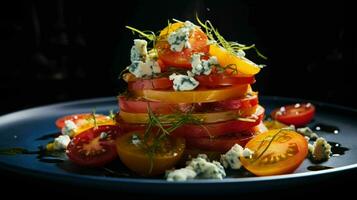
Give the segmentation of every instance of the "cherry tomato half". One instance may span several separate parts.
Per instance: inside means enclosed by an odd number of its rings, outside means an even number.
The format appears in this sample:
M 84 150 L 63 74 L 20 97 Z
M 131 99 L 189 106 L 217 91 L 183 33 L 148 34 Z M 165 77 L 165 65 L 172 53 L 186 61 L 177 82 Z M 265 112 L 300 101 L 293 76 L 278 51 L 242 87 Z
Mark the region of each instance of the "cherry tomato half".
M 66 152 L 69 159 L 76 164 L 83 166 L 92 167 L 97 167 L 102 166 L 108 163 L 117 158 L 117 155 L 115 143 L 115 139 L 123 133 L 121 128 L 117 126 L 109 125 L 103 125 L 105 126 L 100 126 L 89 129 L 74 137 L 69 144 Z
M 274 120 L 275 119 L 280 122 L 289 125 L 294 125 L 298 127 L 303 126 L 307 124 L 313 119 L 315 112 L 315 106 L 309 103 L 305 104 L 301 104 L 289 105 L 278 108 L 272 111 L 271 116 Z
M 189 38 L 189 42 L 192 48 L 185 48 L 180 52 L 175 52 L 170 50 L 170 45 L 167 41 L 168 35 L 172 32 L 183 26 L 183 23 L 179 22 L 170 25 L 164 29 L 160 32 L 159 40 L 156 43 L 155 49 L 157 49 L 159 58 L 166 66 L 172 66 L 186 68 L 191 68 L 191 56 L 195 53 L 200 53 L 207 54 L 209 51 L 209 46 L 207 43 L 208 39 L 205 33 L 198 27 L 197 27 L 190 33 Z
M 146 146 L 143 142 L 143 132 L 134 131 L 126 134 L 118 138 L 116 142 L 117 150 L 119 156 L 122 162 L 131 170 L 141 175 L 148 176 L 156 175 L 164 173 L 165 171 L 173 168 L 175 164 L 179 161 L 184 151 L 185 147 L 185 140 L 181 138 L 172 138 L 168 137 L 160 141 L 160 148 L 151 155 L 149 153 Z M 149 141 L 153 139 L 150 137 Z M 133 137 L 135 134 L 135 140 Z
M 259 135 L 252 139 L 247 143 L 245 147 L 253 151 L 254 153 L 252 158 L 245 158 L 241 157 L 241 161 L 244 167 L 255 175 L 262 176 L 274 175 L 290 173 L 294 171 L 304 160 L 308 153 L 308 144 L 306 139 L 300 134 L 293 131 L 281 129 L 276 129 L 274 130 L 270 130 Z

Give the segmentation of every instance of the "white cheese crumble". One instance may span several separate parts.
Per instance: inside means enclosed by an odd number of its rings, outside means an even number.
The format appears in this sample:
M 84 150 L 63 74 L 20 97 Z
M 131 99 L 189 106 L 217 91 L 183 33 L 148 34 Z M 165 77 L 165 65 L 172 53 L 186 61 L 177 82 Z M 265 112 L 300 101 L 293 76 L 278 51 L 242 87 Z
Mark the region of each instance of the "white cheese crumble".
M 198 54 L 193 54 L 191 58 L 192 73 L 196 75 L 198 75 L 203 74 L 208 75 L 211 73 L 212 69 L 213 66 L 218 64 L 218 61 L 216 57 L 214 56 L 211 57 L 207 60 L 201 60 L 201 55 L 203 54 L 196 53 Z
M 169 171 L 167 173 L 166 177 L 167 181 L 183 181 L 190 180 L 194 179 L 197 175 L 197 174 L 193 169 L 192 167 L 187 166 L 187 167 L 175 170 Z
M 302 127 L 304 128 L 300 128 L 296 129 L 296 131 L 304 136 L 310 137 L 309 138 L 314 140 L 318 138 L 319 136 L 308 127 Z
M 181 28 L 179 28 L 169 34 L 167 40 L 170 45 L 170 49 L 173 51 L 177 52 L 181 52 L 183 49 L 184 48 L 191 48 L 191 46 L 189 42 L 189 37 L 190 33 L 195 27 L 195 25 L 189 21 L 186 21 Z
M 134 44 L 131 50 L 131 52 L 130 59 L 132 63 L 131 64 L 128 68 L 129 72 L 136 76 L 135 77 L 139 78 L 147 76 L 151 76 L 153 75 L 161 72 L 161 69 L 158 63 L 154 60 L 148 56 L 147 47 L 147 42 L 144 40 L 138 39 L 134 39 Z
M 226 175 L 225 171 L 223 167 L 219 162 L 215 161 L 210 162 L 205 154 L 199 154 L 197 157 L 188 162 L 186 167 L 180 169 L 168 171 L 166 174 L 166 177 L 167 181 L 183 181 L 193 179 L 223 179 Z
M 151 76 L 153 75 L 161 72 L 161 69 L 159 65 L 156 61 L 152 60 L 146 60 L 146 62 L 138 61 L 133 62 L 128 68 L 129 72 L 136 76 L 135 77 L 139 78 L 147 76 Z
M 251 158 L 254 152 L 247 148 L 243 149 L 243 147 L 238 144 L 235 144 L 229 151 L 222 155 L 220 161 L 225 168 L 238 169 L 240 169 L 242 165 L 240 159 L 240 157 Z
M 71 140 L 69 136 L 67 135 L 62 135 L 58 136 L 58 137 L 54 139 L 53 148 L 55 150 L 62 150 L 66 149 Z
M 168 77 L 170 78 L 168 79 L 173 80 L 173 89 L 176 91 L 187 91 L 195 89 L 199 84 L 199 82 L 192 77 L 186 75 L 176 74 L 174 73 Z
M 139 39 L 135 39 L 134 42 L 134 44 L 131 49 L 130 59 L 132 63 L 136 61 L 146 61 L 147 57 L 147 41 Z
M 311 158 L 315 161 L 320 162 L 328 160 L 330 157 L 332 152 L 331 150 L 331 146 L 324 138 L 320 137 L 312 144 L 314 145 L 309 144 L 308 148 L 311 155 Z
M 61 130 L 62 135 L 69 135 L 67 136 L 72 137 L 74 134 L 75 129 L 77 129 L 77 125 L 71 120 L 65 120 L 64 123 L 65 125 L 64 126 Z

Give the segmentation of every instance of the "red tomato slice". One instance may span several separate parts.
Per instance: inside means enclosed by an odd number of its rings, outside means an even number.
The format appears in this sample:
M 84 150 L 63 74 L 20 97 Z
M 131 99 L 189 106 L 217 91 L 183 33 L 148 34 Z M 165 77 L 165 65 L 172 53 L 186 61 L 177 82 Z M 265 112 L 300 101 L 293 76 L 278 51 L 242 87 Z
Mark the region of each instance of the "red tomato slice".
M 200 138 L 204 137 L 209 138 L 221 136 L 226 135 L 233 133 L 237 133 L 248 130 L 253 127 L 259 124 L 262 120 L 264 116 L 264 107 L 259 106 L 255 114 L 253 115 L 257 118 L 246 120 L 247 119 L 232 120 L 223 122 L 203 124 L 196 125 L 194 124 L 187 124 L 180 127 L 171 133 L 172 136 L 190 138 Z M 125 132 L 129 132 L 139 130 L 145 130 L 147 125 L 143 124 L 126 123 L 118 116 L 116 120 L 118 122 Z
M 66 152 L 69 159 L 76 164 L 83 166 L 93 167 L 97 167 L 102 166 L 112 161 L 117 158 L 117 154 L 116 150 L 115 139 L 123 133 L 122 129 L 117 126 L 109 125 L 105 125 L 89 129 L 74 137 L 68 146 Z
M 254 76 L 247 76 L 241 75 L 237 76 L 221 74 L 213 74 L 209 75 L 201 75 L 193 77 L 200 83 L 199 86 L 212 87 L 227 86 L 241 84 L 252 84 L 256 81 L 255 80 Z
M 171 24 L 170 28 L 165 28 L 160 34 L 160 39 L 156 43 L 155 49 L 157 49 L 159 58 L 166 66 L 172 66 L 186 68 L 191 68 L 191 56 L 195 53 L 202 53 L 207 54 L 209 51 L 209 46 L 207 43 L 208 39 L 205 33 L 199 28 L 193 30 L 189 37 L 189 42 L 192 48 L 185 48 L 180 52 L 175 52 L 170 50 L 170 45 L 167 41 L 168 34 L 173 31 L 180 27 L 182 23 L 175 23 Z
M 243 84 L 253 84 L 255 81 L 254 76 L 245 76 L 241 75 L 237 76 L 232 76 L 221 74 L 213 74 L 209 75 L 201 75 L 193 77 L 199 82 L 199 87 L 212 88 L 234 85 Z M 128 91 L 139 90 L 168 90 L 173 88 L 173 82 L 167 77 L 159 77 L 161 78 L 145 79 L 136 79 L 128 80 Z
M 307 124 L 313 119 L 315 112 L 315 106 L 309 103 L 305 104 L 299 104 L 283 106 L 283 107 L 275 109 L 271 114 L 271 117 L 276 120 L 285 124 L 290 125 L 294 125 L 299 127 L 303 126 Z
M 151 109 L 154 113 L 161 114 L 170 114 L 176 112 L 189 112 L 187 111 L 196 112 L 223 111 L 243 109 L 248 109 L 258 105 L 258 98 L 256 94 L 252 96 L 248 96 L 243 98 L 236 99 L 232 99 L 223 101 L 207 103 L 181 103 L 177 104 L 173 103 L 167 103 L 152 101 L 148 101 L 143 99 L 131 98 L 120 96 L 118 98 L 118 102 L 120 110 L 125 112 L 136 113 L 147 113 L 149 104 Z
M 74 114 L 65 116 L 58 119 L 57 119 L 55 123 L 58 129 L 62 129 L 65 125 L 64 123 L 66 120 L 70 120 L 74 122 L 74 123 L 78 125 L 77 122 L 79 122 L 83 120 L 92 119 L 93 117 L 94 116 L 90 113 L 82 113 L 78 114 Z M 103 119 L 107 119 L 107 116 L 100 114 L 96 114 L 96 119 L 100 120 Z

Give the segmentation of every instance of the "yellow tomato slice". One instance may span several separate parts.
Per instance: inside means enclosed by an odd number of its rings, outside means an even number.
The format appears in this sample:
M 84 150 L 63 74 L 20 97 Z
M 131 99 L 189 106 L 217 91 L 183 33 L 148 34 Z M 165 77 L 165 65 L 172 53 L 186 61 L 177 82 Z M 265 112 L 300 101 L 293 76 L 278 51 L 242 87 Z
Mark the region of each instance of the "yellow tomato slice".
M 267 131 L 258 135 L 247 143 L 245 147 L 253 151 L 254 153 L 252 158 L 247 158 L 241 157 L 240 159 L 244 167 L 255 175 L 262 176 L 274 175 L 290 173 L 294 171 L 303 162 L 306 157 L 308 153 L 308 144 L 306 139 L 300 134 L 294 131 L 281 129 L 276 129 Z
M 215 44 L 211 45 L 210 46 L 209 54 L 212 56 L 216 56 L 219 63 L 223 67 L 234 64 L 239 72 L 249 75 L 253 75 L 257 74 L 260 70 L 261 68 L 257 65 L 251 61 L 246 58 L 240 57 L 229 52 L 225 49 Z
M 158 101 L 166 103 L 198 103 L 213 102 L 225 100 L 233 98 L 237 98 L 245 96 L 247 92 L 251 91 L 250 84 L 244 84 L 240 85 L 236 85 L 222 88 L 214 89 L 207 89 L 187 91 L 175 91 L 153 90 L 135 90 L 130 92 L 137 97 L 141 97 L 151 101 Z
M 247 109 L 244 109 L 233 111 L 214 112 L 208 113 L 195 113 L 191 115 L 194 117 L 202 121 L 202 123 L 213 123 L 225 121 L 235 119 L 240 117 L 247 116 L 251 115 L 255 113 L 257 108 L 258 108 L 258 105 Z M 125 122 L 130 123 L 147 123 L 149 119 L 149 117 L 147 113 L 132 113 L 120 111 L 119 115 Z M 161 121 L 163 123 L 171 123 L 176 119 L 168 118 L 164 118 L 165 115 L 160 115 L 163 116 L 163 117 Z
M 179 161 L 182 156 L 185 149 L 185 140 L 181 138 L 168 138 L 160 142 L 160 148 L 150 157 L 149 153 L 145 149 L 145 145 L 141 144 L 143 136 L 143 132 L 134 131 L 136 132 L 128 133 L 118 138 L 116 142 L 117 150 L 119 156 L 122 162 L 131 170 L 141 175 L 148 176 L 156 175 L 164 173 L 165 171 L 173 168 L 175 164 Z M 133 137 L 134 133 L 137 137 L 135 142 L 133 142 Z
M 171 32 L 175 31 L 180 28 L 185 24 L 181 22 L 177 22 L 172 24 L 171 24 L 163 29 L 164 30 L 161 30 L 159 37 L 165 37 L 171 33 Z

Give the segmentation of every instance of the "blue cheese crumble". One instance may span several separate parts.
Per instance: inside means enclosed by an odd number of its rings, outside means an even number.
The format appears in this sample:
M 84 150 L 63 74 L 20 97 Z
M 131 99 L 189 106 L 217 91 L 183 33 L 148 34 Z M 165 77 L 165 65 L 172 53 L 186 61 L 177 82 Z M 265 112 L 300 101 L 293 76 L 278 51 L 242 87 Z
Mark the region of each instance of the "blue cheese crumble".
M 331 150 L 331 146 L 324 138 L 320 137 L 312 144 L 314 145 L 309 144 L 308 148 L 309 150 L 310 156 L 314 161 L 318 162 L 322 162 L 328 160 L 330 157 L 332 152 Z
M 197 157 L 188 162 L 186 167 L 180 169 L 168 171 L 166 174 L 166 177 L 167 181 L 184 181 L 194 179 L 223 179 L 226 175 L 225 171 L 223 167 L 219 162 L 215 161 L 210 162 L 205 154 L 199 154 Z
M 147 76 L 151 76 L 153 75 L 161 72 L 161 69 L 158 63 L 148 55 L 147 48 L 147 42 L 144 40 L 138 39 L 134 39 L 134 44 L 131 50 L 130 59 L 132 63 L 131 64 L 128 68 L 129 72 L 136 76 L 135 77 L 139 78 Z
M 69 135 L 67 136 L 72 137 L 74 134 L 75 129 L 77 129 L 78 128 L 76 124 L 71 120 L 65 120 L 64 122 L 64 126 L 61 130 L 62 135 Z
M 167 40 L 170 45 L 170 49 L 173 51 L 177 52 L 181 52 L 184 48 L 191 48 L 191 46 L 189 42 L 189 37 L 190 33 L 195 27 L 195 25 L 189 21 L 185 21 L 182 27 L 170 33 Z
M 221 157 L 220 161 L 225 168 L 238 169 L 240 169 L 242 166 L 240 159 L 241 157 L 250 158 L 251 158 L 254 152 L 247 148 L 243 149 L 239 144 L 235 144 L 226 154 L 221 155 Z
M 199 82 L 192 77 L 186 75 L 178 74 L 173 73 L 169 78 L 171 80 L 173 80 L 173 89 L 176 91 L 187 91 L 195 89 L 199 84 Z
M 132 63 L 136 61 L 146 61 L 147 57 L 147 41 L 139 39 L 135 39 L 134 42 L 134 44 L 131 49 L 130 59 Z
M 203 54 L 193 54 L 191 58 L 192 73 L 196 75 L 205 74 L 203 75 L 208 75 L 211 73 L 212 69 L 213 66 L 218 64 L 218 61 L 216 57 L 214 56 L 211 57 L 207 60 L 201 60 L 201 55 Z
M 58 136 L 58 137 L 54 139 L 53 145 L 53 149 L 56 150 L 62 150 L 66 149 L 71 140 L 69 136 L 67 135 L 62 135 Z
M 318 138 L 319 136 L 308 127 L 304 127 L 302 128 L 297 128 L 296 131 L 304 136 L 310 137 L 309 138 L 314 140 Z

